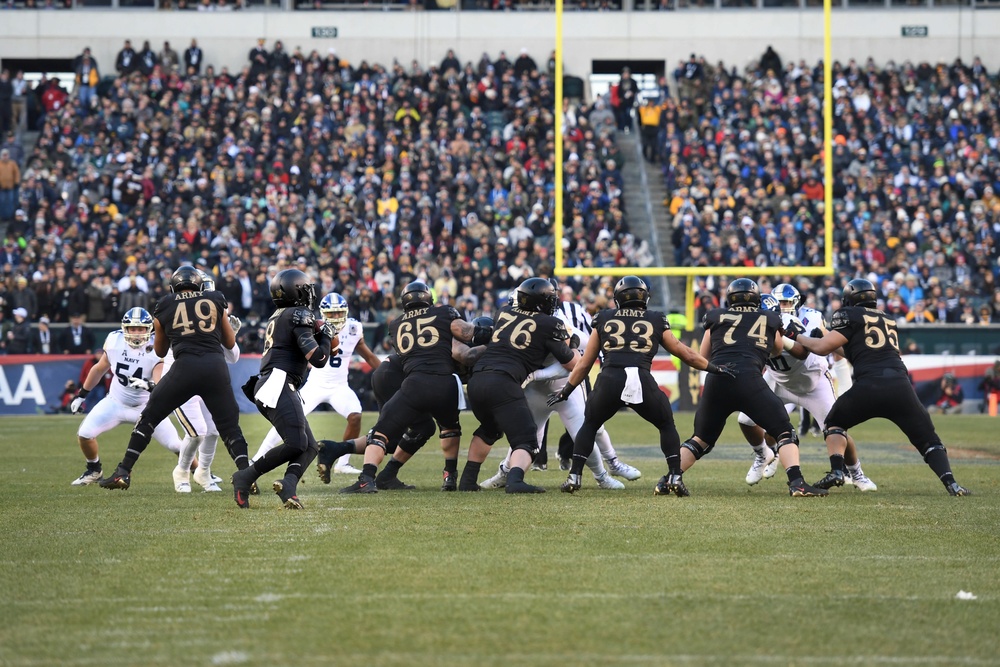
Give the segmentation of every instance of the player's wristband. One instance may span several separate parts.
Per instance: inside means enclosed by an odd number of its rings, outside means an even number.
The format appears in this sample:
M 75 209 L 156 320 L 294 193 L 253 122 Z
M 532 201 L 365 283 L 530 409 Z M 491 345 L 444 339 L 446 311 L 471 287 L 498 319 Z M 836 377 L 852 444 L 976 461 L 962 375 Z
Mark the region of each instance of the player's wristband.
M 82 387 L 78 390 L 78 392 L 77 396 L 80 398 L 86 398 L 86 397 L 90 392 L 91 391 L 86 389 Z
M 719 374 L 720 372 L 718 366 L 710 362 L 709 362 L 705 369 L 709 374 Z
M 796 341 L 789 337 L 783 337 L 783 349 L 786 351 L 790 351 L 794 346 Z

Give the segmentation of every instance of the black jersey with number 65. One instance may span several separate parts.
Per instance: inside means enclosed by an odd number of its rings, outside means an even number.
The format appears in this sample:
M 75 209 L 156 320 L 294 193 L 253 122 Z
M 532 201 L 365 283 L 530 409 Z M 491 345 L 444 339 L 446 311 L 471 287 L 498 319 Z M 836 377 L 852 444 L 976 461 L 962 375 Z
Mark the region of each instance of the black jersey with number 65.
M 832 317 L 831 328 L 846 337 L 848 341 L 843 347 L 846 358 L 854 367 L 853 372 L 855 379 L 871 376 L 883 376 L 887 370 L 906 376 L 908 372 L 900 357 L 898 335 L 895 320 L 878 309 L 856 306 L 847 306 L 836 311 Z
M 593 321 L 593 331 L 599 336 L 600 349 L 604 356 L 603 366 L 620 368 L 637 367 L 650 370 L 652 361 L 658 350 L 664 331 L 671 329 L 665 314 L 659 311 L 639 309 L 619 308 L 602 310 Z
M 389 326 L 389 337 L 394 348 L 399 355 L 405 375 L 415 372 L 434 375 L 450 375 L 454 373 L 454 363 L 452 359 L 452 342 L 451 323 L 457 319 L 461 319 L 461 314 L 452 306 L 439 305 L 426 308 L 418 308 L 404 312 L 401 316 L 392 321 Z
M 220 291 L 197 292 L 186 291 L 166 295 L 157 302 L 153 311 L 153 317 L 158 320 L 170 342 L 175 358 L 187 355 L 222 354 L 222 323 L 227 316 L 227 300 Z
M 773 347 L 776 333 L 782 329 L 782 321 L 779 313 L 759 310 L 755 308 L 746 310 L 735 308 L 718 308 L 706 313 L 704 321 L 704 328 L 711 332 L 711 362 L 717 365 L 731 364 L 741 371 L 747 372 L 751 369 L 761 373 Z
M 546 358 L 550 353 L 559 363 L 566 363 L 574 357 L 567 343 L 569 335 L 563 322 L 556 317 L 542 313 L 525 311 L 509 306 L 502 309 L 495 319 L 494 332 L 489 345 L 476 364 L 473 372 L 492 371 L 506 373 L 519 383 L 523 383 L 529 374 L 543 367 Z

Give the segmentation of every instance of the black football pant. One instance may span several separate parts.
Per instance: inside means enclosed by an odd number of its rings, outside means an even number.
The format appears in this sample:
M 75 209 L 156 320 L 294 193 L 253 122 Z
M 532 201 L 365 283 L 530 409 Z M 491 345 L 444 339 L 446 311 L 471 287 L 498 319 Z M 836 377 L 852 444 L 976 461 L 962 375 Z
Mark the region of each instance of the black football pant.
M 382 363 L 372 374 L 372 388 L 378 405 L 380 416 L 387 402 L 401 389 L 404 377 L 403 369 L 397 364 Z M 408 426 L 403 441 L 398 444 L 405 451 L 412 455 L 432 436 L 435 430 L 434 420 L 430 415 L 425 413 L 418 417 L 417 421 Z M 390 440 L 387 447 L 387 453 L 393 453 L 397 445 L 396 441 Z
M 460 430 L 459 419 L 458 398 L 459 386 L 455 375 L 436 375 L 420 373 L 411 373 L 403 381 L 398 391 L 385 404 L 380 412 L 378 421 L 373 430 L 384 435 L 389 443 L 397 442 L 407 429 L 425 419 L 432 418 L 442 430 L 456 431 Z
M 282 440 L 281 445 L 269 451 L 251 466 L 258 477 L 288 462 L 286 476 L 292 476 L 298 481 L 318 454 L 318 444 L 305 417 L 299 393 L 286 384 L 279 395 L 276 406 L 271 408 L 266 407 L 255 401 L 256 408 L 275 428 Z M 259 378 L 254 390 L 255 394 L 270 376 L 267 374 Z
M 922 446 L 940 441 L 930 416 L 914 391 L 908 377 L 899 374 L 880 377 L 866 377 L 856 380 L 850 389 L 838 398 L 827 417 L 826 426 L 847 429 L 879 416 L 892 421 L 907 437 L 912 445 L 923 453 Z
M 220 349 L 219 354 L 189 355 L 179 356 L 151 393 L 148 403 L 141 413 L 130 438 L 122 467 L 130 471 L 141 454 L 149 444 L 154 427 L 168 417 L 172 412 L 194 396 L 199 396 L 204 402 L 228 451 L 239 469 L 247 468 L 248 464 L 247 443 L 239 425 L 239 409 L 232 389 L 229 370 Z
M 737 378 L 722 375 L 708 375 L 702 395 L 697 406 L 694 424 L 694 435 L 708 446 L 714 445 L 722 433 L 727 417 L 734 412 L 743 411 L 769 435 L 779 441 L 784 437 L 790 436 L 794 431 L 783 403 L 769 387 L 760 372 L 741 372 Z
M 512 449 L 523 449 L 529 452 L 534 460 L 537 455 L 537 428 L 523 390 L 517 381 L 505 373 L 493 371 L 483 371 L 474 373 L 468 384 L 469 399 L 472 410 L 480 425 L 474 433 L 491 446 L 505 434 Z

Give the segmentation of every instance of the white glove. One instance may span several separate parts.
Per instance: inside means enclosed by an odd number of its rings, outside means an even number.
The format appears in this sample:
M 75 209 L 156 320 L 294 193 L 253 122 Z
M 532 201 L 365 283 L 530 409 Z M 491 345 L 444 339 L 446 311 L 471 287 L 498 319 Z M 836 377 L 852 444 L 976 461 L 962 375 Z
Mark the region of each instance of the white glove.
M 156 384 L 151 380 L 147 380 L 137 377 L 131 377 L 127 385 L 131 388 L 146 391 L 152 391 Z
M 77 397 L 72 400 L 70 407 L 72 414 L 78 414 L 82 410 L 85 398 L 81 397 Z
M 533 372 L 528 374 L 528 375 L 524 381 L 521 386 L 522 389 L 526 388 L 530 383 L 534 381 L 534 372 Z
M 234 334 L 238 332 L 242 326 L 242 322 L 237 316 L 233 315 L 229 315 L 228 318 L 230 325 L 234 332 Z

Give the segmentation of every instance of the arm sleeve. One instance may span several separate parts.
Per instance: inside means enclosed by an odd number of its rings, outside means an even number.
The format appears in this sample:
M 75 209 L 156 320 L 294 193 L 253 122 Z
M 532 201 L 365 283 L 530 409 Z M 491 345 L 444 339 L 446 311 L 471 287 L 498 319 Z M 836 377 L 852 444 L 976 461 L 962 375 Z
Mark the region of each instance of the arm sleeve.
M 546 343 L 546 350 L 555 357 L 559 363 L 565 363 L 570 361 L 574 357 L 574 352 L 567 344 L 565 340 L 548 340 Z
M 223 345 L 223 352 L 227 363 L 231 365 L 235 364 L 239 361 L 240 355 L 240 349 L 238 343 L 231 349 L 226 349 Z
M 533 378 L 536 381 L 554 380 L 569 376 L 570 371 L 566 370 L 561 363 L 557 362 L 541 369 L 534 371 Z

